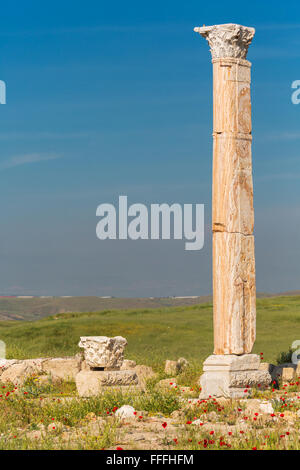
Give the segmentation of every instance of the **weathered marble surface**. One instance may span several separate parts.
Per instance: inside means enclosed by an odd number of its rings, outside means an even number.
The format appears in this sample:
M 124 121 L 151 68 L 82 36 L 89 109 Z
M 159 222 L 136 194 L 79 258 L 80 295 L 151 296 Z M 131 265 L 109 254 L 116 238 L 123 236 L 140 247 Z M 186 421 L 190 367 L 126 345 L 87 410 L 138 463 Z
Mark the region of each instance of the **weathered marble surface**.
M 262 390 L 270 385 L 272 378 L 268 371 L 259 369 L 260 361 L 260 356 L 253 354 L 245 354 L 241 356 L 233 355 L 214 355 L 208 357 L 204 363 L 204 372 L 200 379 L 201 391 L 200 398 L 207 398 L 210 396 L 218 397 L 223 396 L 233 398 L 245 398 L 245 389 L 256 387 Z
M 127 387 L 136 387 L 138 384 L 138 378 L 136 372 L 133 370 L 125 370 L 97 371 L 83 371 L 79 372 L 76 376 L 76 385 L 78 393 L 80 397 L 85 397 L 96 396 L 108 387 L 122 388 Z
M 253 28 L 243 26 L 236 24 L 223 24 L 221 25 L 206 26 L 194 28 L 194 32 L 199 32 L 209 43 L 211 53 L 213 58 L 229 57 L 246 59 L 248 48 L 252 40 L 256 30 Z
M 251 141 L 252 141 L 250 83 L 250 62 L 245 60 L 248 48 L 256 30 L 241 25 L 227 24 L 198 28 L 194 29 L 208 40 L 213 58 L 213 185 L 212 208 L 213 250 L 213 293 L 214 315 L 214 354 L 243 354 L 251 352 L 255 340 L 256 318 L 255 260 L 253 231 L 254 225 Z
M 214 354 L 242 354 L 251 352 L 255 340 L 256 328 L 256 296 L 254 254 L 254 237 L 244 235 L 239 233 L 215 232 L 213 235 L 213 286 L 214 292 L 213 303 L 214 325 Z
M 118 369 L 121 367 L 124 359 L 124 350 L 127 344 L 127 340 L 121 336 L 117 336 L 113 338 L 102 336 L 89 336 L 80 338 L 79 347 L 84 348 L 84 356 L 87 365 L 93 368 Z

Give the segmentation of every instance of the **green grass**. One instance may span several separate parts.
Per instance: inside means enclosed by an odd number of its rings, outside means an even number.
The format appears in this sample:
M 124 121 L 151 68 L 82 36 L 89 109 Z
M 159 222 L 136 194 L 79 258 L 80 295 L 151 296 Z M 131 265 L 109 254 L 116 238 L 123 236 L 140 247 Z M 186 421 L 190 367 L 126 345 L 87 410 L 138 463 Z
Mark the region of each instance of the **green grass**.
M 196 298 L 124 298 L 101 298 L 93 296 L 76 296 L 68 298 L 57 297 L 43 298 L 36 297 L 32 298 L 10 298 L 0 297 L 0 320 L 27 320 L 29 321 L 36 320 L 53 315 L 70 312 L 97 312 L 110 309 L 118 310 L 172 307 L 194 305 L 211 301 L 211 296 L 203 296 Z
M 6 342 L 7 348 L 7 357 L 22 358 L 49 356 L 61 356 L 72 355 L 79 351 L 78 345 L 79 337 L 87 335 L 125 336 L 128 341 L 126 356 L 139 362 L 154 366 L 161 365 L 165 359 L 177 359 L 182 355 L 197 367 L 201 366 L 203 360 L 213 351 L 212 307 L 210 303 L 186 307 L 168 307 L 156 309 L 114 310 L 86 313 L 66 313 L 30 322 L 18 321 L 0 321 L 0 339 Z M 264 353 L 264 361 L 275 363 L 280 351 L 288 351 L 293 341 L 300 339 L 300 296 L 284 297 L 257 299 L 257 338 L 253 353 Z

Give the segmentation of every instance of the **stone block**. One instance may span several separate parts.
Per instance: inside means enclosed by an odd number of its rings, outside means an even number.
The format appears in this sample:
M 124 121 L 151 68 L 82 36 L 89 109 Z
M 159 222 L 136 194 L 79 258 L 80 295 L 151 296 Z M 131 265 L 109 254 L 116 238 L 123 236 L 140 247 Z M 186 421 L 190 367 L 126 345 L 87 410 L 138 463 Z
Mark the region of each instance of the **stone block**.
M 134 370 L 138 378 L 138 382 L 140 386 L 144 389 L 146 388 L 147 381 L 157 376 L 157 375 L 150 366 L 142 365 L 137 365 Z
M 5 370 L 4 371 L 1 376 L 1 382 L 5 383 L 5 382 L 14 384 L 15 385 L 20 385 L 24 383 L 27 378 L 37 373 L 37 370 L 33 367 L 23 362 L 19 362 L 21 363 L 16 363 L 11 365 Z
M 181 357 L 176 361 L 170 360 L 166 360 L 165 364 L 165 368 L 164 370 L 167 375 L 175 375 L 181 372 L 186 369 L 189 365 L 188 361 L 185 358 Z
M 91 371 L 80 371 L 76 376 L 76 385 L 78 393 L 80 397 L 86 397 L 95 396 L 101 393 L 109 387 L 113 387 L 134 386 L 138 384 L 138 379 L 137 375 L 134 370 L 130 370 L 102 371 L 97 371 L 93 370 Z
M 285 382 L 289 382 L 294 380 L 295 376 L 295 368 L 289 367 L 287 367 L 282 369 L 282 380 Z
M 262 363 L 259 365 L 259 369 L 262 370 L 268 371 L 271 374 L 271 376 L 275 366 L 273 364 L 269 363 Z
M 260 359 L 259 355 L 254 354 L 232 355 L 212 355 L 208 357 L 205 361 L 203 365 L 203 371 L 210 370 L 223 370 L 234 371 L 253 370 L 257 370 L 260 365 Z
M 77 357 L 67 357 L 63 358 L 53 358 L 44 360 L 42 364 L 42 368 L 43 372 L 51 376 L 55 380 L 68 380 L 66 379 L 74 380 L 77 374 L 80 370 L 81 364 L 81 360 Z
M 295 379 L 296 375 L 297 365 L 292 363 L 286 363 L 275 366 L 272 372 L 272 376 L 273 380 L 277 380 L 275 381 L 281 380 L 285 382 L 293 381 Z
M 187 368 L 189 367 L 189 362 L 183 357 L 182 357 L 178 359 L 177 364 L 178 371 L 181 372 Z
M 166 359 L 164 372 L 168 375 L 176 375 L 178 372 L 178 368 L 177 361 L 167 360 Z
M 271 403 L 267 401 L 264 401 L 260 403 L 259 407 L 261 412 L 268 414 L 270 414 L 274 413 L 274 411 L 273 407 Z
M 127 340 L 121 336 L 117 336 L 113 338 L 102 336 L 89 336 L 80 338 L 79 347 L 84 348 L 84 357 L 87 365 L 93 368 L 103 368 L 109 370 L 116 370 L 121 368 L 124 358 L 124 350 L 127 344 Z
M 241 398 L 245 398 L 245 388 L 258 387 L 262 389 L 268 386 L 271 382 L 271 377 L 268 371 L 264 370 L 259 370 L 260 359 L 258 355 L 252 354 L 246 354 L 241 356 L 229 355 L 212 355 L 205 361 L 203 367 L 204 373 L 200 379 L 201 391 L 200 398 L 208 398 L 209 396 L 220 397 Z
M 123 363 L 120 368 L 120 370 L 125 370 L 134 369 L 136 366 L 136 362 L 132 360 L 128 360 L 126 358 L 123 362 Z

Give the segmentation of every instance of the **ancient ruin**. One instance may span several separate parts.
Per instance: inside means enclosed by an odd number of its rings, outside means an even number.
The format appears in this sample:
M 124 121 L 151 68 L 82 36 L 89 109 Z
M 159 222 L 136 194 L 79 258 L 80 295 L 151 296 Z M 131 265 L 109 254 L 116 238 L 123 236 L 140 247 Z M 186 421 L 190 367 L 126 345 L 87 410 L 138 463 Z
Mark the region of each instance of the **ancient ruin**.
M 124 362 L 124 350 L 127 344 L 127 340 L 120 336 L 112 338 L 101 336 L 80 337 L 79 347 L 84 348 L 84 363 L 81 371 L 76 376 L 75 380 L 78 394 L 85 397 L 97 395 L 103 390 L 103 387 L 123 387 L 134 386 L 138 384 L 138 377 L 134 370 L 121 368 Z
M 254 28 L 233 24 L 218 25 L 197 28 L 193 29 L 208 41 L 212 57 L 213 69 L 213 185 L 212 208 L 213 252 L 213 307 L 214 329 L 214 354 L 204 362 L 204 373 L 201 379 L 202 396 L 243 396 L 244 387 L 269 384 L 271 378 L 267 371 L 259 371 L 260 356 L 251 354 L 256 332 L 256 297 L 254 239 L 253 233 L 254 223 L 251 146 L 252 139 L 251 116 L 250 79 L 251 63 L 246 60 L 247 51 L 255 33 Z
M 124 350 L 127 344 L 128 344 L 126 339 L 120 336 L 112 338 L 101 336 L 80 337 L 79 347 L 84 348 L 84 357 L 87 365 L 93 368 L 102 368 L 108 370 L 119 370 L 124 360 Z

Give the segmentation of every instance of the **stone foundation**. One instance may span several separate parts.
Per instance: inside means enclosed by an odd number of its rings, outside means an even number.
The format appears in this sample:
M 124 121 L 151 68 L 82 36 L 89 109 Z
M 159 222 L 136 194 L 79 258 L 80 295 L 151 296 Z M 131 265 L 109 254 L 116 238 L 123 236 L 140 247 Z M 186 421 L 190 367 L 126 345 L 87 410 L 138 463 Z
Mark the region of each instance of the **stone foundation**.
M 271 384 L 272 378 L 268 371 L 260 369 L 260 356 L 253 354 L 245 354 L 241 355 L 212 355 L 208 357 L 204 363 L 203 370 L 204 372 L 200 379 L 201 393 L 200 398 L 204 399 L 212 397 L 245 398 L 245 389 L 250 388 L 258 388 L 263 389 Z
M 129 387 L 138 385 L 138 378 L 136 372 L 133 370 L 121 370 L 117 371 L 113 370 L 109 371 L 94 371 L 83 371 L 79 372 L 76 376 L 76 385 L 78 393 L 80 397 L 86 397 L 95 396 L 99 394 L 109 387 L 120 388 L 124 389 L 125 387 L 129 388 Z
M 127 344 L 127 340 L 121 336 L 117 336 L 113 338 L 101 336 L 80 337 L 79 347 L 84 348 L 84 360 L 81 370 L 76 376 L 75 380 L 78 393 L 80 397 L 87 397 L 96 396 L 104 391 L 108 388 L 113 389 L 117 388 L 123 390 L 132 387 L 136 388 L 139 383 L 138 375 L 134 369 L 136 365 L 135 361 L 124 360 L 124 350 Z

